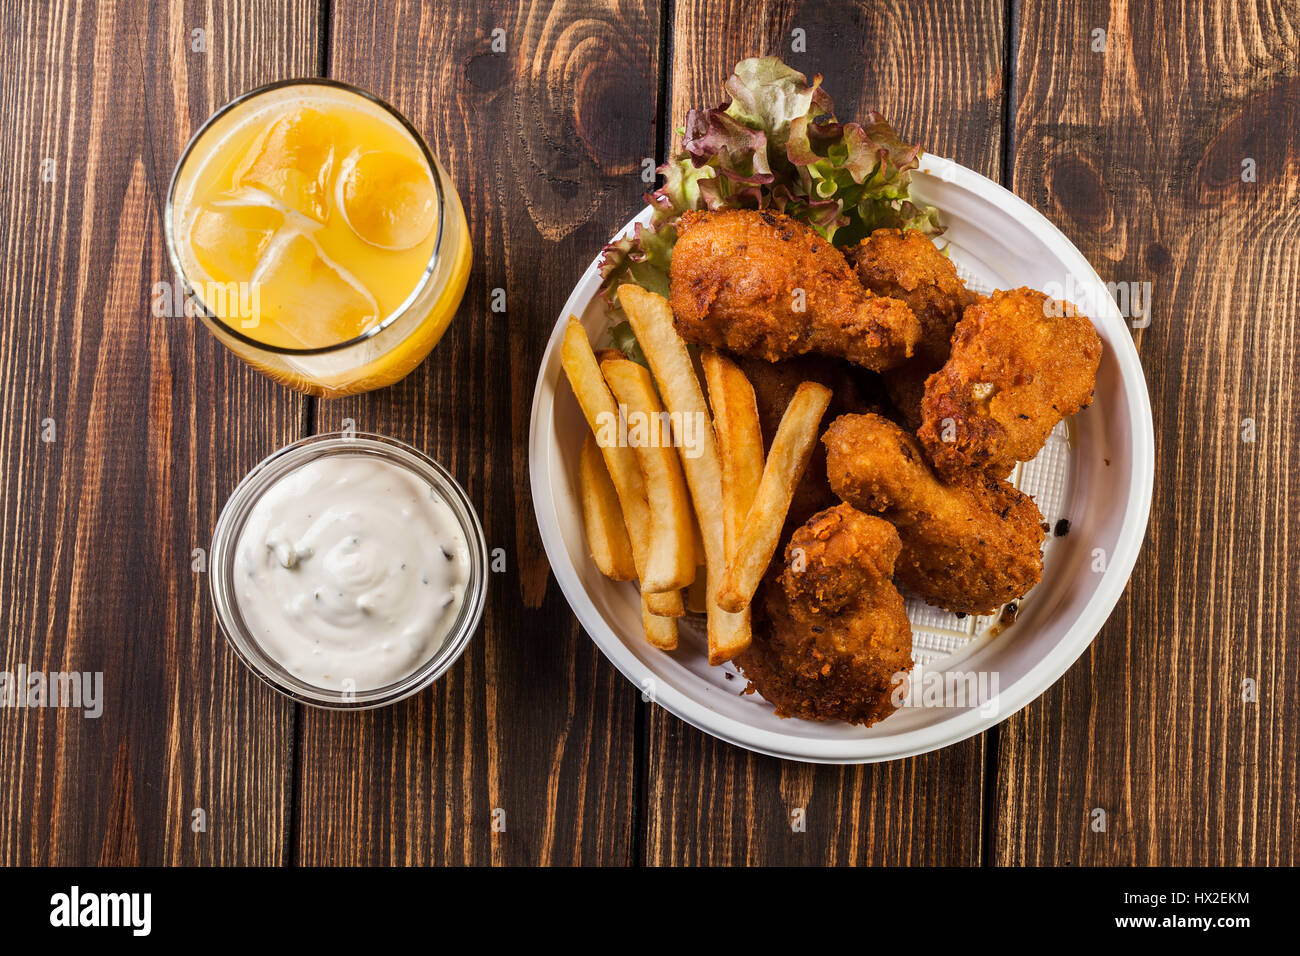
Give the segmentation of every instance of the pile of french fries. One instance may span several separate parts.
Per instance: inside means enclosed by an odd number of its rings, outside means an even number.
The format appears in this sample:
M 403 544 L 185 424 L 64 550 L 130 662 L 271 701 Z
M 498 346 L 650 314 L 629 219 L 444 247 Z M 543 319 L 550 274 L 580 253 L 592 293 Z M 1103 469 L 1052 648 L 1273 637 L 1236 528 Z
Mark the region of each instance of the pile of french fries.
M 708 402 L 687 346 L 677 333 L 667 299 L 628 283 L 619 288 L 619 300 L 648 362 L 649 370 L 612 349 L 596 353 L 581 322 L 570 316 L 562 345 L 562 365 L 591 430 L 584 443 L 579 468 L 580 490 L 588 547 L 597 568 L 610 579 L 639 582 L 645 638 L 655 647 L 672 651 L 678 644 L 678 619 L 689 610 L 706 614 L 709 663 L 718 665 L 745 651 L 751 640 L 750 604 L 776 550 L 794 492 L 808 463 L 832 393 L 813 381 L 802 383 L 787 408 L 766 456 L 753 387 L 738 367 L 727 356 L 705 348 L 700 356 Z M 631 419 L 659 421 L 658 441 L 609 440 L 609 423 Z M 620 438 L 633 432 L 620 427 Z M 703 425 L 692 430 L 686 421 Z

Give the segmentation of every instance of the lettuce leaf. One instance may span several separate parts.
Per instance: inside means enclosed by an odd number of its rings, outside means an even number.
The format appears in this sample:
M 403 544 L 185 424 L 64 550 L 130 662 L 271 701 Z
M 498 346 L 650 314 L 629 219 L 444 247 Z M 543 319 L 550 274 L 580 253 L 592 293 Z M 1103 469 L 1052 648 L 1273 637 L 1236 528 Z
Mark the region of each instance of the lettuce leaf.
M 614 315 L 620 314 L 613 293 L 621 283 L 632 282 L 667 297 L 676 218 L 690 209 L 769 208 L 804 222 L 838 247 L 855 243 L 878 227 L 915 228 L 932 235 L 941 232 L 936 209 L 914 203 L 909 197 L 910 172 L 917 167 L 921 147 L 903 142 L 880 113 L 871 112 L 863 124 L 838 122 L 819 75 L 810 84 L 805 76 L 772 56 L 741 61 L 725 85 L 730 100 L 718 108 L 689 110 L 681 131 L 683 149 L 657 170 L 665 182 L 645 198 L 654 211 L 650 222 L 606 246 L 601 259 L 602 293 Z M 628 333 L 617 337 L 633 348 L 636 340 Z

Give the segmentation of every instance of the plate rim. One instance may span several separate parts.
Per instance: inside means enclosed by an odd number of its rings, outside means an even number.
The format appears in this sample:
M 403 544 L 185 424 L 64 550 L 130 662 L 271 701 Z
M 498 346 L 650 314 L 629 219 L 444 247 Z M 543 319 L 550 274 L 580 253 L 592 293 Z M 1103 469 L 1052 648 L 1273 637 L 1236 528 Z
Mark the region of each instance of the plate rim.
M 968 708 L 933 726 L 884 737 L 808 741 L 805 749 L 795 752 L 772 745 L 773 733 L 709 709 L 657 678 L 652 701 L 706 734 L 751 751 L 797 762 L 836 764 L 874 763 L 900 759 L 949 747 L 1003 722 L 1050 690 L 1091 645 L 1125 592 L 1146 537 L 1154 486 L 1154 426 L 1145 375 L 1127 323 L 1108 294 L 1099 298 L 1106 321 L 1119 323 L 1125 333 L 1113 349 L 1121 376 L 1132 395 L 1127 403 L 1133 427 L 1130 445 L 1133 457 L 1132 482 L 1114 554 L 1084 611 L 1070 623 L 1055 647 L 991 702 L 995 714 L 985 718 L 982 708 Z M 639 690 L 642 665 L 600 614 L 581 582 L 561 538 L 556 504 L 544 465 L 547 448 L 541 448 L 540 417 L 548 392 L 553 406 L 556 383 L 548 383 L 546 373 L 569 315 L 584 313 L 591 297 L 574 300 L 599 268 L 599 251 L 577 280 L 549 336 L 538 368 L 529 423 L 528 466 L 534 514 L 550 568 L 574 615 L 604 656 Z M 920 171 L 999 204 L 1064 262 L 1075 262 L 1072 271 L 1104 289 L 1106 285 L 1081 251 L 1045 216 L 1004 186 L 950 159 L 924 152 L 919 158 Z M 647 220 L 652 211 L 647 205 L 614 234 L 614 239 Z

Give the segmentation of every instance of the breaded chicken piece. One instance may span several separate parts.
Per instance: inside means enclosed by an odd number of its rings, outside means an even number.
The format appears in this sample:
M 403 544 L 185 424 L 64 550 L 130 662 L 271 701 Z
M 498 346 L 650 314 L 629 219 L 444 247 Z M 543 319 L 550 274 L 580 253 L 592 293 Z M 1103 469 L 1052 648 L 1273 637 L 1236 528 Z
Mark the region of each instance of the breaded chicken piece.
M 959 277 L 954 262 L 937 249 L 932 241 L 919 231 L 885 228 L 877 230 L 845 253 L 865 288 L 879 295 L 894 298 L 907 304 L 922 325 L 922 336 L 911 359 L 884 373 L 885 384 L 892 403 L 909 429 L 915 431 L 921 424 L 920 406 L 926 378 L 941 367 L 948 359 L 953 331 L 967 307 L 976 302 L 977 296 L 968 290 Z
M 899 581 L 921 599 L 955 613 L 983 614 L 1025 594 L 1042 576 L 1042 545 L 1047 527 L 1033 501 L 1007 482 L 984 473 L 966 472 L 954 482 L 943 484 L 930 469 L 916 440 L 894 423 L 876 414 L 842 416 L 833 422 L 824 436 L 830 486 L 843 500 L 863 511 L 880 515 L 897 528 L 903 545 L 896 575 Z
M 678 331 L 686 340 L 772 361 L 812 352 L 844 358 L 877 372 L 897 365 L 910 356 L 921 333 L 920 323 L 904 303 L 866 292 L 841 253 L 809 227 L 782 214 L 766 211 L 736 209 L 713 212 L 687 211 L 679 220 L 670 269 L 672 306 Z
M 735 360 L 753 386 L 765 445 L 770 448 L 783 415 L 800 384 L 806 381 L 815 382 L 831 389 L 832 400 L 823 420 L 830 421 L 842 414 L 881 410 L 883 398 L 877 377 L 844 360 L 807 354 L 773 363 L 754 358 L 735 356 Z M 808 464 L 795 489 L 782 535 L 783 541 L 815 513 L 839 502 L 827 482 L 825 447 L 820 442 L 815 445 Z
M 915 358 L 932 366 L 932 371 L 942 366 L 948 357 L 953 330 L 967 307 L 975 303 L 977 297 L 966 288 L 957 273 L 954 263 L 937 248 L 932 241 L 919 231 L 884 228 L 877 230 L 845 253 L 865 288 L 878 295 L 897 299 L 908 305 L 922 325 L 922 336 L 915 349 Z
M 1017 462 L 1033 459 L 1056 424 L 1091 403 L 1102 350 L 1101 341 L 1091 321 L 1070 304 L 1051 300 L 1043 293 L 1023 288 L 999 292 L 967 309 L 954 334 L 951 354 L 946 364 L 927 380 L 922 406 L 922 424 L 917 433 L 939 474 L 950 477 L 975 468 L 1003 478 Z
M 816 514 L 796 531 L 786 549 L 784 568 L 772 570 L 765 582 L 751 646 L 736 661 L 750 682 L 746 692 L 756 691 L 775 706 L 778 715 L 870 725 L 890 715 L 895 708 L 892 695 L 911 668 L 911 629 L 902 598 L 890 579 L 901 547 L 897 532 L 890 524 L 841 504 Z

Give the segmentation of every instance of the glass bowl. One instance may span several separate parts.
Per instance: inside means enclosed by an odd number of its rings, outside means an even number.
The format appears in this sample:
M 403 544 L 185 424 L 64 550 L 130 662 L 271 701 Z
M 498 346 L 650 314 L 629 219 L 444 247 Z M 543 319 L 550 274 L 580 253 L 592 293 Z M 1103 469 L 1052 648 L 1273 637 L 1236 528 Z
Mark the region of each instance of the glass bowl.
M 447 471 L 426 455 L 399 441 L 374 434 L 338 432 L 308 437 L 280 449 L 255 466 L 234 490 L 220 515 L 212 541 L 209 564 L 209 585 L 218 621 L 230 646 L 255 675 L 280 693 L 307 705 L 338 710 L 359 710 L 387 706 L 427 688 L 459 658 L 480 624 L 486 596 L 488 565 L 487 549 L 479 517 L 462 488 Z M 398 680 L 384 686 L 369 689 L 339 690 L 315 686 L 289 672 L 252 634 L 243 617 L 234 588 L 234 566 L 238 543 L 249 514 L 269 489 L 286 476 L 314 460 L 339 455 L 376 457 L 401 467 L 427 482 L 449 507 L 461 529 L 469 554 L 469 571 L 461 607 L 441 643 L 424 662 Z

